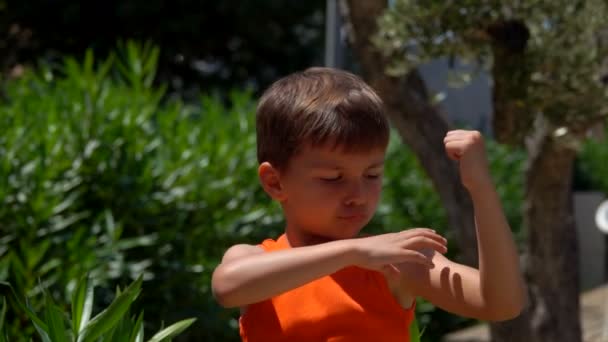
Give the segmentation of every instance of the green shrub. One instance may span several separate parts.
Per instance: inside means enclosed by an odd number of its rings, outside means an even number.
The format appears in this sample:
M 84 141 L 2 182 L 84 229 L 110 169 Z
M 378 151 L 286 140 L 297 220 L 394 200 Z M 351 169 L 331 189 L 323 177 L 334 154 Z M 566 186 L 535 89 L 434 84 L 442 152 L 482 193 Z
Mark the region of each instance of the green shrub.
M 158 49 L 127 44 L 115 55 L 96 64 L 90 52 L 82 63 L 69 58 L 58 68 L 44 67 L 5 85 L 5 99 L 0 106 L 0 153 L 3 157 L 0 165 L 0 220 L 2 227 L 0 250 L 0 280 L 8 280 L 22 294 L 32 298 L 32 306 L 38 310 L 43 303 L 35 297 L 46 287 L 59 302 L 67 302 L 79 277 L 88 271 L 100 289 L 101 306 L 107 305 L 114 285 L 143 272 L 145 281 L 155 285 L 142 295 L 141 305 L 155 324 L 161 318 L 174 320 L 187 316 L 201 317 L 196 329 L 187 333 L 196 340 L 233 336 L 233 313 L 220 309 L 210 296 L 210 276 L 226 245 L 245 240 L 256 241 L 279 230 L 278 208 L 270 203 L 257 185 L 252 113 L 254 104 L 247 93 L 232 93 L 229 107 L 212 98 L 202 96 L 199 104 L 188 104 L 164 97 L 163 89 L 150 88 Z M 9 317 L 7 331 L 13 340 L 27 340 L 34 330 L 23 325 L 24 317 Z
M 77 285 L 71 300 L 71 315 L 65 313 L 61 307 L 55 304 L 52 297 L 48 293 L 44 293 L 44 316 L 37 315 L 27 304 L 23 304 L 11 285 L 7 283 L 0 283 L 0 285 L 11 290 L 12 300 L 29 318 L 36 329 L 40 339 L 44 342 L 82 342 L 143 341 L 144 337 L 143 320 L 143 312 L 136 316 L 130 316 L 129 311 L 130 307 L 141 291 L 142 277 L 140 277 L 123 291 L 118 288 L 115 299 L 108 307 L 91 319 L 94 289 L 88 278 L 84 277 Z M 148 342 L 170 341 L 174 337 L 189 327 L 196 319 L 188 319 L 176 323 L 156 333 Z M 2 296 L 3 302 L 0 311 L 0 342 L 8 341 L 8 337 L 3 328 L 4 318 L 6 310 L 6 300 Z
M 583 189 L 580 190 L 594 190 L 603 192 L 608 197 L 608 145 L 605 137 L 608 137 L 608 121 L 604 123 L 604 139 L 589 139 L 583 143 L 581 152 L 578 156 L 575 171 L 575 185 Z

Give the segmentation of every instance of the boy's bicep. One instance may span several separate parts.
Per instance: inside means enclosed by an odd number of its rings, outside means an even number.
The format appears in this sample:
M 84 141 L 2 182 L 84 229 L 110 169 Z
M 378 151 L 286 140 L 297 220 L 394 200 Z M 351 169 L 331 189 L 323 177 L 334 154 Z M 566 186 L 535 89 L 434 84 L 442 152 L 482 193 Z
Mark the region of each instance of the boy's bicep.
M 403 277 L 405 288 L 417 296 L 421 296 L 435 305 L 445 310 L 462 316 L 471 317 L 478 317 L 483 313 L 484 307 L 484 302 L 481 294 L 479 274 L 478 270 L 464 265 L 453 262 L 448 259 L 439 253 L 433 253 L 433 260 L 435 267 L 431 269 L 411 264 L 400 267 Z
M 265 251 L 261 247 L 253 245 L 243 244 L 239 244 L 231 247 L 225 252 L 223 257 L 221 263 L 224 263 L 232 261 L 248 256 L 262 253 Z

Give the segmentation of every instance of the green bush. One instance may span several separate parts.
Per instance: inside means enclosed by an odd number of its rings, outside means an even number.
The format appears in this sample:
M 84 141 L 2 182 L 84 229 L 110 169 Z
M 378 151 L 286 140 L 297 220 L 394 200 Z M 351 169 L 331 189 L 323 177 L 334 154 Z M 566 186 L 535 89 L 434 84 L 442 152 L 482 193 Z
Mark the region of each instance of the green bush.
M 175 321 L 188 317 L 198 317 L 197 323 L 180 337 L 184 341 L 238 341 L 238 311 L 221 309 L 212 298 L 210 286 L 211 273 L 227 247 L 236 243 L 258 243 L 265 237 L 276 236 L 283 230 L 280 208 L 266 196 L 257 182 L 254 122 L 255 101 L 248 92 L 231 92 L 228 102 L 203 95 L 197 103 L 185 103 L 152 86 L 159 51 L 151 46 L 130 43 L 119 46 L 118 52 L 101 61 L 95 61 L 90 52 L 82 62 L 68 58 L 59 66 L 44 66 L 4 85 L 0 114 L 0 191 L 0 279 L 12 283 L 21 296 L 26 296 L 33 310 L 40 311 L 44 306 L 43 292 L 47 289 L 60 307 L 67 307 L 82 275 L 89 273 L 98 293 L 97 311 L 111 304 L 116 285 L 133 280 L 142 273 L 145 289 L 133 309 L 146 311 L 148 334 L 162 324 L 160 320 Z M 431 226 L 450 236 L 446 218 L 436 193 L 412 154 L 393 135 L 389 150 L 383 200 L 368 232 L 386 232 L 414 226 Z M 492 167 L 512 225 L 518 227 L 521 194 L 520 169 L 521 154 L 490 144 Z M 418 305 L 420 328 L 426 328 L 423 339 L 437 336 L 464 321 L 440 312 L 427 302 Z M 28 341 L 35 331 L 21 310 L 8 310 L 5 328 L 11 341 Z
M 65 313 L 62 308 L 56 305 L 49 294 L 45 293 L 44 298 L 44 316 L 39 316 L 27 305 L 23 303 L 9 283 L 0 283 L 0 286 L 11 290 L 12 300 L 30 319 L 37 331 L 40 339 L 44 342 L 82 342 L 143 341 L 144 337 L 143 320 L 143 312 L 136 316 L 130 316 L 129 311 L 130 307 L 141 291 L 142 278 L 141 276 L 124 290 L 117 289 L 116 299 L 106 308 L 91 319 L 94 289 L 86 276 L 78 283 L 71 299 L 71 315 Z M 174 337 L 189 327 L 196 319 L 188 319 L 176 323 L 156 333 L 148 342 L 170 341 Z M 0 311 L 0 342 L 7 342 L 8 338 L 3 326 L 6 309 L 6 299 L 2 296 L 2 307 Z
M 608 145 L 605 137 L 608 137 L 608 121 L 604 123 L 604 139 L 589 139 L 583 144 L 581 152 L 578 156 L 575 171 L 575 185 L 584 190 L 594 190 L 603 192 L 608 197 Z
M 0 220 L 2 229 L 0 251 L 0 279 L 9 281 L 39 309 L 42 303 L 38 295 L 47 287 L 59 303 L 66 303 L 81 275 L 88 271 L 100 289 L 101 306 L 107 306 L 115 283 L 130 279 L 143 272 L 145 281 L 155 285 L 142 295 L 142 304 L 155 327 L 161 318 L 174 321 L 190 315 L 202 318 L 187 335 L 196 340 L 234 336 L 232 313 L 220 309 L 210 296 L 210 276 L 226 245 L 245 240 L 255 241 L 280 229 L 278 208 L 270 203 L 257 185 L 252 113 L 254 104 L 247 93 L 232 93 L 230 108 L 211 98 L 202 96 L 199 104 L 190 104 L 164 98 L 163 90 L 151 88 L 158 49 L 128 44 L 106 60 L 96 64 L 90 52 L 82 63 L 69 58 L 59 67 L 42 66 L 40 70 L 8 83 L 4 90 L 5 98 L 0 107 L 0 153 L 3 157 L 0 165 Z M 24 317 L 9 317 L 7 330 L 12 340 L 27 340 L 33 329 L 23 325 Z

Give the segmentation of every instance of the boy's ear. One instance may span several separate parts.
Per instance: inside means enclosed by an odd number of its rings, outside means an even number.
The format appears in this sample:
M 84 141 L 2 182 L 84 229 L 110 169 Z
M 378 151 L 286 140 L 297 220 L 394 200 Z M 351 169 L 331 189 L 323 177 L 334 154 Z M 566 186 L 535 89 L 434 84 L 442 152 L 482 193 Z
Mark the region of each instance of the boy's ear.
M 286 199 L 286 195 L 284 191 L 283 187 L 280 181 L 280 175 L 279 171 L 268 162 L 264 162 L 259 165 L 258 170 L 258 176 L 261 184 L 267 194 L 274 200 L 281 202 Z

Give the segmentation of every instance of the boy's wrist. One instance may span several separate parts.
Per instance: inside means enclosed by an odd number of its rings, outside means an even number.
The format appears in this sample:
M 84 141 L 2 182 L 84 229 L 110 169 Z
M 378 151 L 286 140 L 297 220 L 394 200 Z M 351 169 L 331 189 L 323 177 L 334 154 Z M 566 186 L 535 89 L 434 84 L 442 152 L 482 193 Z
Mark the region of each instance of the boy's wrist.
M 485 194 L 489 191 L 495 191 L 495 186 L 490 176 L 480 177 L 473 182 L 470 182 L 464 185 L 467 190 L 472 197 L 479 195 Z
M 345 239 L 343 240 L 338 240 L 331 242 L 335 244 L 337 249 L 339 250 L 338 254 L 344 262 L 344 267 L 360 264 L 361 255 L 360 250 L 355 243 L 357 239 Z

